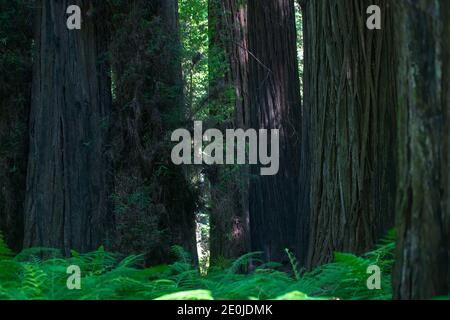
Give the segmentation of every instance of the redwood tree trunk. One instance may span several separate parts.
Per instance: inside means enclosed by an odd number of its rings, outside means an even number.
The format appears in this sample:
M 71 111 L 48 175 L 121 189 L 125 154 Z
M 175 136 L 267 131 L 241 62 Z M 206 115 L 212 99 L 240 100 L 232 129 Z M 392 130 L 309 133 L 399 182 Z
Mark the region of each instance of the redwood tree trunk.
M 107 37 L 104 29 L 105 19 L 101 1 L 59 1 L 43 0 L 37 4 L 36 38 L 35 42 L 37 53 L 34 72 L 30 121 L 30 144 L 25 211 L 25 247 L 38 246 L 60 248 L 68 255 L 71 249 L 82 251 L 93 250 L 107 241 L 108 210 L 109 186 L 107 175 L 108 163 L 105 156 L 106 136 L 111 107 L 111 95 L 108 63 L 104 63 L 107 46 Z M 82 30 L 69 30 L 66 26 L 66 8 L 73 4 L 79 5 L 83 12 Z M 85 15 L 89 8 L 93 9 L 90 15 Z
M 182 246 L 186 250 L 196 259 L 195 217 L 196 195 L 183 172 L 183 168 L 175 166 L 170 159 L 171 148 L 170 135 L 172 131 L 184 125 L 184 103 L 181 68 L 178 17 L 178 4 L 176 0 L 160 0 L 156 1 L 134 0 L 114 8 L 120 13 L 111 47 L 116 88 L 114 108 L 113 153 L 116 157 L 114 163 L 114 209 L 116 225 L 115 249 L 125 253 L 145 254 L 147 264 L 154 264 L 172 262 L 171 246 L 176 245 Z
M 247 5 L 244 1 L 236 0 L 222 0 L 225 13 L 226 40 L 227 56 L 230 68 L 230 81 L 235 92 L 235 127 L 240 128 L 248 128 L 250 119 L 248 84 L 248 62 L 249 57 L 248 50 L 248 41 L 247 18 L 248 12 Z
M 234 119 L 225 119 L 225 123 L 231 123 L 234 128 L 248 128 L 248 86 L 247 81 L 248 73 L 247 32 L 247 5 L 237 0 L 208 0 L 210 42 L 209 47 L 210 79 L 210 101 L 211 116 L 214 117 L 228 108 L 233 109 Z M 248 199 L 248 166 L 243 166 L 236 170 L 221 166 L 214 166 L 206 169 L 210 185 L 211 202 L 210 219 L 210 258 L 212 265 L 223 258 L 233 259 L 249 252 Z M 221 124 L 222 130 L 228 125 Z M 234 95 L 229 95 L 231 90 Z
M 265 260 L 281 261 L 285 257 L 284 248 L 297 251 L 296 234 L 299 159 L 299 130 L 301 101 L 296 46 L 296 30 L 294 2 L 289 0 L 266 1 L 256 0 L 248 0 L 249 82 L 250 127 L 256 129 L 280 129 L 280 166 L 278 174 L 273 176 L 260 176 L 259 168 L 255 166 L 251 168 L 250 189 L 249 194 L 251 241 L 252 251 L 263 251 Z
M 450 70 L 450 5 L 448 1 L 426 0 L 411 2 L 403 0 L 397 2 L 396 13 L 399 58 L 398 77 L 398 114 L 397 121 L 399 182 L 397 192 L 397 231 L 398 235 L 396 267 L 393 275 L 394 297 L 400 299 L 423 299 L 448 294 L 449 276 L 449 201 L 449 148 Z
M 309 200 L 304 198 L 300 206 L 301 210 L 309 210 L 309 245 L 307 265 L 313 267 L 331 260 L 335 251 L 361 253 L 370 249 L 393 225 L 395 173 L 394 157 L 395 117 L 395 71 L 392 32 L 392 2 L 388 0 L 371 1 L 367 0 L 318 0 L 306 2 L 305 20 L 305 106 L 303 112 L 303 133 L 302 172 L 309 172 L 308 177 L 303 177 L 301 191 L 309 195 Z M 374 3 L 382 8 L 382 30 L 369 30 L 366 26 L 366 8 Z

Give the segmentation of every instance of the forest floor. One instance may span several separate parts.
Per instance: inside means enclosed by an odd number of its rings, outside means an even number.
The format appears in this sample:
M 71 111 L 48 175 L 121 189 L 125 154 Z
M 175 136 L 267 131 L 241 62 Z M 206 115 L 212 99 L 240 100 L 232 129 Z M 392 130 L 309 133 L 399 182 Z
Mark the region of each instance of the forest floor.
M 91 300 L 144 300 L 149 299 L 172 300 L 203 300 L 218 299 L 222 300 L 271 299 L 293 300 L 326 299 L 391 299 L 391 279 L 390 275 L 393 263 L 393 252 L 395 245 L 393 236 L 388 236 L 374 250 L 359 257 L 351 254 L 343 253 L 335 253 L 335 261 L 308 272 L 300 271 L 294 257 L 288 252 L 292 272 L 279 271 L 281 265 L 277 263 L 263 263 L 258 259 L 259 253 L 249 253 L 223 267 L 211 267 L 205 275 L 201 273 L 185 251 L 179 247 L 174 247 L 173 250 L 178 259 L 174 264 L 142 268 L 143 255 L 130 256 L 121 259 L 119 255 L 107 252 L 102 248 L 89 254 L 80 254 L 73 252 L 71 258 L 63 258 L 58 250 L 37 248 L 27 249 L 16 255 L 11 252 L 0 237 L 0 299 L 15 299 L 72 300 L 76 299 Z M 371 274 L 367 270 L 373 265 L 378 266 L 380 271 L 381 289 L 369 290 L 367 283 Z M 78 289 L 67 289 L 77 285 L 75 278 L 68 273 L 68 266 L 77 266 L 81 271 Z M 251 272 L 245 271 L 250 260 L 258 266 Z M 42 260 L 43 252 L 48 258 Z

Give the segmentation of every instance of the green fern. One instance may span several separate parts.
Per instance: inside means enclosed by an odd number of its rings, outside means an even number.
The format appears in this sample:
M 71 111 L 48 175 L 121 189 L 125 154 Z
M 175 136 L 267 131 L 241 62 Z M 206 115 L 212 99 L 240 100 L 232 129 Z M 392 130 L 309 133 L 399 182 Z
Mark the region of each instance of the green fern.
M 47 274 L 37 265 L 31 264 L 23 264 L 23 272 L 21 282 L 21 287 L 24 292 L 30 297 L 36 299 L 43 299 L 44 297 L 43 292 L 45 288 L 47 278 Z
M 293 254 L 286 248 L 285 251 L 289 259 L 294 275 L 295 278 L 298 282 L 301 278 L 301 271 L 299 271 L 298 263 L 297 260 Z
M 260 258 L 261 252 L 248 253 L 228 264 L 210 269 L 207 274 L 201 274 L 188 253 L 180 247 L 173 247 L 172 251 L 176 260 L 173 264 L 156 266 L 145 269 L 141 268 L 143 255 L 136 255 L 123 258 L 119 255 L 106 252 L 103 247 L 93 252 L 84 254 L 73 251 L 71 257 L 65 259 L 59 250 L 39 248 L 26 249 L 14 256 L 0 236 L 0 299 L 48 299 L 87 300 L 162 299 L 225 299 L 229 300 L 242 299 L 277 299 L 296 300 L 338 298 L 343 299 L 391 299 L 390 273 L 393 265 L 394 236 L 390 234 L 372 251 L 360 257 L 346 253 L 336 253 L 333 262 L 304 273 L 299 269 L 297 260 L 292 253 L 286 250 L 294 275 L 281 271 L 281 265 L 275 262 L 263 263 Z M 78 265 L 82 271 L 82 290 L 68 290 L 66 286 L 67 276 L 66 270 L 69 265 Z M 378 265 L 382 272 L 382 290 L 369 290 L 366 286 L 368 265 Z M 245 269 L 250 263 L 254 267 L 252 273 Z

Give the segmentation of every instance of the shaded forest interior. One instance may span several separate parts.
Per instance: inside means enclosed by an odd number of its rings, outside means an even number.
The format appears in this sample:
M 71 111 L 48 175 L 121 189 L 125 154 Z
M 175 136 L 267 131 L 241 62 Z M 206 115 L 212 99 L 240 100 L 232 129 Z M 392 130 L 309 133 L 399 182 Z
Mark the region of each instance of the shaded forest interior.
M 0 298 L 81 298 L 74 293 L 55 292 L 39 274 L 64 283 L 65 273 L 50 266 L 81 265 L 89 272 L 91 286 L 83 289 L 84 298 L 121 298 L 126 286 L 130 298 L 191 298 L 189 290 L 200 299 L 293 298 L 336 297 L 348 299 L 426 299 L 449 295 L 450 277 L 450 0 L 0 0 Z M 172 160 L 174 131 L 183 127 L 193 134 L 195 121 L 202 121 L 203 130 L 279 130 L 279 169 L 276 175 L 260 175 L 262 164 L 222 164 L 176 165 Z M 374 264 L 382 271 L 382 289 L 373 292 L 367 287 L 368 268 Z M 81 8 L 81 29 L 71 30 L 67 24 L 71 4 Z M 34 290 L 24 288 L 18 296 L 15 285 L 31 274 Z M 94 281 L 102 281 L 111 291 L 96 293 Z M 370 29 L 367 22 L 373 13 L 382 27 Z M 367 11 L 374 6 L 381 11 Z

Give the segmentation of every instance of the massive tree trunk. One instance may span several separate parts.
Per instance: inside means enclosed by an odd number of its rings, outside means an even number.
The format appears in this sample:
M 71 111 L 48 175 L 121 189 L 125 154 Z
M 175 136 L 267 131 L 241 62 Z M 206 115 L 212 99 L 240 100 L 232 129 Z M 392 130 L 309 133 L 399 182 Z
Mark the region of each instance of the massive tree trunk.
M 107 130 L 111 108 L 111 95 L 108 65 L 105 61 L 107 46 L 104 14 L 101 1 L 58 1 L 45 0 L 37 2 L 36 36 L 35 43 L 37 52 L 34 71 L 30 123 L 30 144 L 25 211 L 25 247 L 38 246 L 60 248 L 68 255 L 71 249 L 85 251 L 94 249 L 107 241 L 108 210 L 109 186 L 107 175 L 108 165 L 105 155 Z M 83 21 L 81 30 L 69 30 L 66 26 L 66 8 L 73 4 L 79 5 L 83 12 Z
M 400 299 L 421 299 L 448 294 L 449 268 L 449 198 L 449 152 L 450 68 L 450 1 L 420 0 L 413 3 L 404 0 L 397 2 L 396 30 L 399 55 L 398 82 L 399 93 L 397 122 L 399 183 L 397 193 L 397 230 L 398 238 L 396 267 L 394 273 L 394 297 Z
M 116 30 L 113 37 L 112 49 L 113 69 L 116 90 L 113 153 L 116 157 L 114 172 L 114 208 L 117 227 L 115 247 L 123 253 L 145 253 L 148 265 L 172 261 L 171 246 L 180 245 L 196 258 L 195 216 L 196 195 L 182 169 L 171 162 L 170 153 L 170 133 L 184 124 L 184 105 L 182 81 L 178 21 L 178 6 L 176 0 L 161 0 L 157 1 L 135 0 L 115 8 L 120 14 L 119 21 L 115 21 Z
M 303 149 L 302 171 L 310 174 L 302 180 L 310 186 L 302 187 L 302 192 L 309 193 L 309 201 L 303 201 L 300 208 L 310 210 L 310 236 L 307 265 L 311 267 L 330 261 L 335 251 L 361 253 L 371 248 L 388 229 L 393 226 L 395 173 L 394 157 L 395 117 L 395 66 L 392 33 L 392 2 L 387 0 L 370 1 L 366 0 L 319 0 L 306 2 L 305 49 L 305 100 L 303 114 Z M 373 4 L 380 5 L 382 12 L 382 30 L 370 30 L 366 27 L 367 7 Z
M 32 15 L 32 9 L 23 1 L 0 0 L 0 7 L 0 39 L 4 40 L 0 47 L 0 231 L 5 237 L 8 245 L 17 252 L 21 249 L 23 240 L 23 204 L 25 195 L 27 160 L 28 135 L 27 131 L 29 108 L 31 97 L 32 60 L 32 27 L 29 23 Z
M 226 112 L 226 117 L 230 114 L 227 109 L 233 110 L 234 119 L 226 119 L 220 126 L 224 129 L 230 125 L 235 128 L 248 128 L 248 91 L 247 80 L 248 74 L 247 33 L 246 29 L 247 9 L 246 4 L 236 0 L 208 0 L 210 42 L 209 46 L 210 108 L 212 117 L 216 117 L 221 112 Z M 233 259 L 249 251 L 248 202 L 248 166 L 243 166 L 237 170 L 225 167 L 213 166 L 206 170 L 210 185 L 211 202 L 210 225 L 210 255 L 212 263 L 223 258 Z
M 266 1 L 256 0 L 248 0 L 249 82 L 250 127 L 256 129 L 279 129 L 280 147 L 279 161 L 280 165 L 278 174 L 271 176 L 260 176 L 260 169 L 256 166 L 251 168 L 250 189 L 249 194 L 251 241 L 252 251 L 259 250 L 264 251 L 264 258 L 268 260 L 280 261 L 285 257 L 284 250 L 286 248 L 297 251 L 296 232 L 299 160 L 299 130 L 301 103 L 296 44 L 296 30 L 294 2 L 289 0 Z

